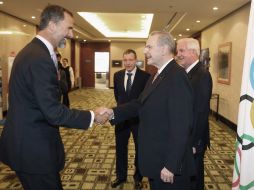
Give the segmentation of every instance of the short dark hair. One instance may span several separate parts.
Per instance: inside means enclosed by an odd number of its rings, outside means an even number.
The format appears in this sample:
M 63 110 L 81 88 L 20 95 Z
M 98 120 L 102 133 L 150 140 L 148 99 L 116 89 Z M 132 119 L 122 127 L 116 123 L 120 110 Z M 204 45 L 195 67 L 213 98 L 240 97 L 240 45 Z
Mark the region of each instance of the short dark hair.
M 61 58 L 62 57 L 60 53 L 57 52 L 56 55 L 57 58 Z
M 130 54 L 130 53 L 134 54 L 135 59 L 137 59 L 137 55 L 135 51 L 132 49 L 128 49 L 124 51 L 123 55 Z
M 40 30 L 41 30 L 45 29 L 48 25 L 50 21 L 54 21 L 52 22 L 57 23 L 60 21 L 64 19 L 64 14 L 65 12 L 69 14 L 72 18 L 73 16 L 73 14 L 71 12 L 64 8 L 60 6 L 56 5 L 48 5 L 42 12 L 40 18 L 40 22 L 38 28 Z
M 65 60 L 67 63 L 68 61 L 68 59 L 67 58 L 63 58 L 63 62 Z

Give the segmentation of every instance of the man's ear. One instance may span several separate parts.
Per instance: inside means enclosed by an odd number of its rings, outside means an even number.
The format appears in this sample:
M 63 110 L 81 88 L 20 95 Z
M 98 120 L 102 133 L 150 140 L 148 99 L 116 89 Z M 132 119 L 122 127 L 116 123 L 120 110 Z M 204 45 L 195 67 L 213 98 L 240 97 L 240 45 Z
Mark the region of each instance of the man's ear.
M 161 51 L 162 55 L 166 55 L 168 52 L 168 47 L 166 45 L 162 45 L 164 46 L 161 46 Z
M 56 24 L 52 21 L 49 21 L 48 27 L 48 31 L 52 34 L 55 33 L 56 28 Z

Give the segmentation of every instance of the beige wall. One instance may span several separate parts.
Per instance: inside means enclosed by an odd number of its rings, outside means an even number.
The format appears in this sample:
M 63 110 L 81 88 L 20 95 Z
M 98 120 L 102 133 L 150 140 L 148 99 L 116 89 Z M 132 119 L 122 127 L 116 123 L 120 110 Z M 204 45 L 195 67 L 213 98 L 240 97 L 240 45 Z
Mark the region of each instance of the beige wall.
M 137 59 L 140 60 L 145 61 L 145 57 L 143 51 L 145 44 L 145 42 L 122 42 L 124 43 L 118 42 L 112 42 L 110 46 L 110 87 L 113 87 L 113 79 L 114 73 L 124 68 L 122 64 L 122 68 L 116 67 L 118 68 L 112 67 L 111 62 L 112 64 L 112 60 L 122 60 L 122 56 L 124 51 L 127 49 L 132 49 L 136 51 L 137 55 Z M 145 67 L 141 69 L 145 69 Z
M 210 62 L 210 70 L 213 80 L 213 93 L 219 93 L 220 97 L 220 102 L 219 113 L 224 117 L 236 124 L 237 124 L 238 111 L 240 94 L 241 83 L 244 57 L 246 40 L 249 14 L 250 9 L 250 5 L 247 5 L 209 28 L 202 32 L 201 43 L 202 48 L 209 48 L 210 52 L 211 61 Z M 232 42 L 232 47 L 231 78 L 231 82 L 229 85 L 223 84 L 217 82 L 218 66 L 217 67 L 218 46 L 227 42 Z M 215 110 L 215 101 L 211 100 L 212 110 Z
M 8 62 L 8 58 L 12 55 L 17 55 L 17 54 L 25 45 L 31 41 L 36 34 L 36 27 L 27 23 L 7 15 L 0 13 L 0 31 L 11 31 L 15 32 L 13 34 L 5 35 L 0 35 L 0 65 L 2 66 L 3 84 L 3 110 L 6 111 L 7 109 L 7 102 L 8 82 L 8 67 L 7 69 Z

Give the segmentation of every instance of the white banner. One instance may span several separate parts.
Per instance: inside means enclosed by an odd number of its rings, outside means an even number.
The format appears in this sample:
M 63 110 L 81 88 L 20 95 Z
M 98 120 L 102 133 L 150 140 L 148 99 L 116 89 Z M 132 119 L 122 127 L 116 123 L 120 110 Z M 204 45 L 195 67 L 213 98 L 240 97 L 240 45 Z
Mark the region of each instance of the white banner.
M 253 102 L 254 96 L 254 4 L 251 2 L 251 8 L 250 12 L 248 30 L 243 70 L 241 92 L 239 109 L 238 120 L 237 134 L 236 147 L 236 154 L 234 166 L 234 170 L 232 186 L 232 190 L 254 190 L 254 106 Z

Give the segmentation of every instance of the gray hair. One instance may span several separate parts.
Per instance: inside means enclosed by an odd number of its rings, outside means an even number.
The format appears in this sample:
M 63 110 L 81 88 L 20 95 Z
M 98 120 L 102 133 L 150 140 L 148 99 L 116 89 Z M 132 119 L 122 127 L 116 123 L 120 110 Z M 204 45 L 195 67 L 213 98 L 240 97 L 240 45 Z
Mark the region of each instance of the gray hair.
M 169 52 L 174 54 L 175 52 L 175 45 L 176 47 L 175 42 L 173 37 L 169 32 L 161 31 L 153 31 L 149 36 L 159 35 L 158 36 L 158 38 L 157 45 L 161 46 L 165 45 L 168 46 L 169 50 Z
M 194 50 L 194 51 L 197 55 L 198 57 L 200 54 L 200 46 L 198 40 L 197 40 L 193 38 L 183 38 L 177 41 L 180 42 L 185 42 L 188 50 Z

